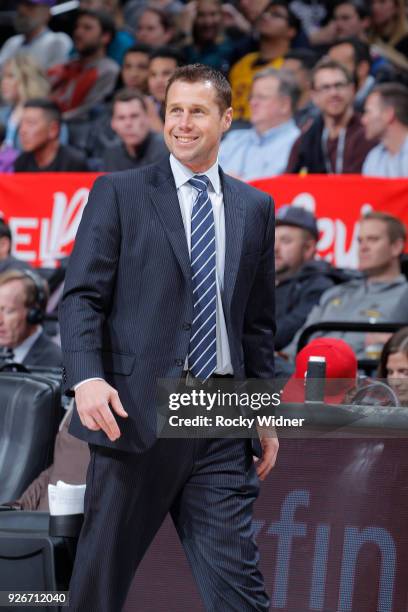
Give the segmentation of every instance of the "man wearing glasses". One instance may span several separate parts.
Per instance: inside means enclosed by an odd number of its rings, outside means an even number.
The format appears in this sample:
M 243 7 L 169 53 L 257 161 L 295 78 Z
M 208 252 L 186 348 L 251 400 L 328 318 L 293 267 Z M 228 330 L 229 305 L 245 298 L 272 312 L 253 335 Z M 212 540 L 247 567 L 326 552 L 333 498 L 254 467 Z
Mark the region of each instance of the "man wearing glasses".
M 326 174 L 361 173 L 362 166 L 366 156 L 372 147 L 376 145 L 376 141 L 366 139 L 359 114 L 355 113 L 353 106 L 355 94 L 354 76 L 341 64 L 328 58 L 323 58 L 316 66 L 313 72 L 312 83 L 312 97 L 321 114 L 310 127 L 294 144 L 288 162 L 287 172 L 292 173 L 304 172 Z

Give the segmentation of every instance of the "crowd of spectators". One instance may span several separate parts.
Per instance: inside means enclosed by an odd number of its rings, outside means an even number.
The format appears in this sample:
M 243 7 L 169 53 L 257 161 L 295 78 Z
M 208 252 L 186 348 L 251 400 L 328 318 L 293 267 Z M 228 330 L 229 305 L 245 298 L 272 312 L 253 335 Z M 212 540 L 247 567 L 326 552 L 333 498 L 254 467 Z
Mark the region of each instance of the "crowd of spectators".
M 404 0 L 339 0 L 331 2 L 300 0 L 237 0 L 223 3 L 219 0 L 121 0 L 80 0 L 79 7 L 60 14 L 57 0 L 17 0 L 12 24 L 0 28 L 0 136 L 0 172 L 22 171 L 17 159 L 22 152 L 34 153 L 21 136 L 24 108 L 46 99 L 56 104 L 62 117 L 57 136 L 61 146 L 70 146 L 86 159 L 82 170 L 111 171 L 123 169 L 123 156 L 119 156 L 117 165 L 111 161 L 124 140 L 114 127 L 113 102 L 123 89 L 131 89 L 143 97 L 143 112 L 147 114 L 149 132 L 160 135 L 163 130 L 165 85 L 177 66 L 187 63 L 205 63 L 227 74 L 233 91 L 234 122 L 220 152 L 224 169 L 246 181 L 286 173 L 361 173 L 373 176 L 408 177 L 407 139 L 408 121 L 408 24 Z M 36 164 L 29 165 L 30 171 L 79 171 L 75 163 L 71 168 L 42 162 L 39 154 Z M 138 166 L 152 162 L 150 156 L 144 154 L 143 137 L 128 158 Z
M 218 0 L 127 0 L 80 0 L 78 8 L 58 15 L 57 0 L 19 0 L 14 5 L 14 19 L 7 29 L 0 10 L 0 172 L 74 172 L 127 170 L 155 162 L 168 153 L 162 137 L 167 82 L 179 65 L 199 62 L 217 68 L 228 76 L 233 92 L 234 122 L 220 145 L 220 163 L 225 171 L 245 181 L 287 173 L 356 174 L 384 177 L 408 177 L 408 29 L 405 3 L 401 0 L 339 0 L 331 2 L 300 0 L 237 0 L 231 3 Z M 342 271 L 317 257 L 318 221 L 307 211 L 293 206 L 281 208 L 277 214 L 276 245 L 277 362 L 293 371 L 297 345 L 302 330 L 317 321 L 335 320 L 407 322 L 408 284 L 401 271 L 401 260 L 407 234 L 403 223 L 385 212 L 367 214 L 359 225 L 359 271 Z M 11 232 L 5 222 L 0 223 L 0 273 L 22 273 L 30 267 L 11 255 Z M 347 341 L 359 360 L 367 356 L 367 346 L 383 344 L 388 337 L 374 338 L 360 334 L 336 334 Z M 30 279 L 8 280 L 0 293 L 13 286 L 23 288 Z

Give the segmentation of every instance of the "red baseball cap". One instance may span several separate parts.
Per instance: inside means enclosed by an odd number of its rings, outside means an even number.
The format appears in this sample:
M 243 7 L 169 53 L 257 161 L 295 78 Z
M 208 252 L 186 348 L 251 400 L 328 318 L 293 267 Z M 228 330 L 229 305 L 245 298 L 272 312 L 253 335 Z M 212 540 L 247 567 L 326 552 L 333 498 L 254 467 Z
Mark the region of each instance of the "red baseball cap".
M 289 380 L 284 389 L 282 396 L 282 402 L 304 402 L 305 380 L 305 375 L 307 371 L 308 363 L 310 357 L 324 357 L 326 361 L 325 403 L 341 404 L 348 390 L 354 386 L 357 373 L 357 359 L 354 352 L 350 346 L 343 340 L 329 337 L 314 339 L 300 351 L 296 357 L 295 363 L 296 367 L 295 372 Z

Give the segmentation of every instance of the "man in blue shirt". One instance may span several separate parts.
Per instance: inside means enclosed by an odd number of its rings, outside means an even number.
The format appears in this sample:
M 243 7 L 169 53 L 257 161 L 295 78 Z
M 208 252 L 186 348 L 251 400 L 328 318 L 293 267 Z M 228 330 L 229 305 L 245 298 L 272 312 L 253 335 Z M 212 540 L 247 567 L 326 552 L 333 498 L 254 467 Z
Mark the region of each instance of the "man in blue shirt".
M 394 83 L 385 83 L 376 87 L 368 97 L 366 102 L 364 115 L 362 119 L 367 137 L 380 139 L 380 143 L 369 152 L 363 164 L 362 173 L 365 175 L 391 178 L 408 177 L 408 88 L 402 84 Z
M 251 128 L 238 130 L 229 133 L 221 145 L 220 152 L 220 162 L 224 171 L 244 180 L 249 180 L 282 174 L 286 167 L 291 149 L 300 132 L 293 118 L 300 92 L 293 75 L 286 71 L 278 71 L 272 68 L 268 68 L 255 75 L 250 98 Z

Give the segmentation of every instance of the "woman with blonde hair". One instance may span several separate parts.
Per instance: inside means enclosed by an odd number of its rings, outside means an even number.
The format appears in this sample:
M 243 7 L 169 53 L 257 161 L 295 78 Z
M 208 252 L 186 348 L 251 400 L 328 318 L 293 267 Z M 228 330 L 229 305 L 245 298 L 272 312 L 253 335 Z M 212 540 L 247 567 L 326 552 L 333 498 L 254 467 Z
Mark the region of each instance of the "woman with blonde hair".
M 370 0 L 371 30 L 369 34 L 370 43 L 378 44 L 381 46 L 386 46 L 405 56 L 405 60 L 408 56 L 408 21 L 406 15 L 405 0 Z
M 1 90 L 1 97 L 5 105 L 0 110 L 0 122 L 6 127 L 6 133 L 4 141 L 4 145 L 19 149 L 18 134 L 18 130 L 24 104 L 28 100 L 32 98 L 47 98 L 50 91 L 50 86 L 44 71 L 29 54 L 19 53 L 6 61 L 2 69 L 0 86 Z

